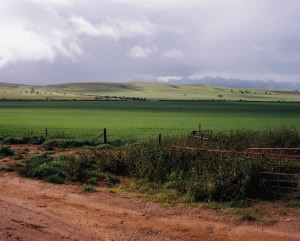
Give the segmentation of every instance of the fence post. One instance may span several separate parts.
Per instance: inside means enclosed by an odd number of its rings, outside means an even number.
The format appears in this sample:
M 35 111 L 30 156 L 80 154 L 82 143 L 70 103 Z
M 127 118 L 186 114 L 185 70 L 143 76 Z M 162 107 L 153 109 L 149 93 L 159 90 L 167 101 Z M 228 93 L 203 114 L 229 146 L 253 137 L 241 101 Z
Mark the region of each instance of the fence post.
M 162 136 L 163 135 L 159 134 L 159 138 L 158 139 L 160 147 L 162 144 Z
M 201 123 L 199 123 L 199 135 L 201 131 Z
M 46 127 L 45 132 L 45 136 L 47 140 L 48 138 L 48 131 Z
M 104 139 L 104 144 L 108 143 L 107 142 L 107 135 L 106 128 L 104 128 L 104 133 L 103 131 Z

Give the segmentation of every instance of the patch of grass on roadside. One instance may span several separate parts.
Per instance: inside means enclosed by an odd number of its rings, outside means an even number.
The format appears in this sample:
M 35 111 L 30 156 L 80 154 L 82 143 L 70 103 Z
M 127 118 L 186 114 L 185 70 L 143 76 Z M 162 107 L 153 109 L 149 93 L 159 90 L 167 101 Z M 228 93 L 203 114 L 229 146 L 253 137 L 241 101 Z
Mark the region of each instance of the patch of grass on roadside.
M 23 148 L 25 149 L 21 150 L 20 154 L 28 154 L 30 150 L 28 149 L 30 148 Z
M 58 174 L 54 174 L 54 175 L 47 176 L 45 179 L 45 181 L 57 184 L 65 184 L 66 181 L 64 177 L 59 176 Z
M 235 208 L 247 208 L 251 206 L 251 202 L 250 204 L 247 200 L 237 200 L 239 201 L 234 201 L 230 203 L 230 207 Z
M 120 183 L 108 189 L 102 189 L 111 193 L 117 193 L 122 196 L 131 197 L 137 197 L 147 201 L 157 202 L 167 206 L 182 203 L 184 203 L 184 200 L 176 190 L 172 189 L 167 189 L 162 185 L 160 185 L 143 180 L 136 180 L 122 177 L 120 179 Z
M 84 192 L 96 192 L 96 190 L 93 186 L 89 185 L 88 185 L 84 187 L 83 187 L 81 191 Z
M 218 210 L 223 209 L 227 206 L 226 205 L 225 203 L 217 202 L 210 202 L 203 204 L 202 207 L 209 209 Z
M 245 212 L 245 213 L 241 215 L 241 220 L 248 221 L 250 222 L 257 221 L 257 219 L 254 215 L 249 212 Z
M 15 171 L 14 170 L 12 167 L 8 166 L 9 167 L 0 167 L 0 171 L 11 172 Z
M 23 160 L 24 158 L 25 157 L 21 154 L 19 154 L 13 157 L 15 160 Z
M 44 152 L 44 154 L 51 155 L 55 154 L 57 152 L 53 151 L 46 151 L 48 152 Z
M 290 200 L 292 201 L 284 201 L 284 205 L 285 207 L 289 207 L 293 208 L 300 209 L 300 201 L 294 200 Z

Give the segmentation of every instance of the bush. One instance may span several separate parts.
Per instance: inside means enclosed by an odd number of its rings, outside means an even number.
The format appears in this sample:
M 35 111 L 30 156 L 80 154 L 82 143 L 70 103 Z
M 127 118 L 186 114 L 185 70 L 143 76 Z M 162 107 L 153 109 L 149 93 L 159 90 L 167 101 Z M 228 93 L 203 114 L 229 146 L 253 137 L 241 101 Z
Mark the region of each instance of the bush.
M 149 141 L 129 147 L 124 153 L 123 162 L 127 165 L 129 176 L 139 179 L 147 179 L 148 181 L 166 185 L 166 187 L 175 189 L 183 194 L 187 194 L 192 199 L 196 201 L 219 200 L 224 200 L 228 201 L 243 198 L 247 196 L 256 195 L 259 190 L 259 184 L 257 181 L 257 174 L 259 167 L 259 161 L 246 162 L 244 157 L 237 155 L 218 153 L 209 153 L 204 151 L 180 150 L 169 153 L 169 147 L 170 143 L 165 143 L 165 147 L 160 147 L 156 141 Z
M 1 146 L 0 149 L 0 156 L 6 156 L 4 157 L 9 156 L 13 156 L 15 152 L 9 147 L 5 146 Z
M 63 162 L 63 163 L 65 170 L 67 170 L 66 174 L 67 180 L 68 180 L 72 182 L 78 182 L 82 183 L 87 182 L 90 178 L 94 176 L 92 170 L 94 170 L 94 165 L 93 167 L 94 160 L 87 154 L 89 153 L 80 153 L 79 157 L 75 157 L 74 155 L 63 155 L 60 157 Z
M 15 171 L 14 170 L 13 168 L 9 166 L 10 167 L 0 167 L 0 171 L 11 172 Z
M 230 203 L 230 207 L 237 208 L 246 208 L 251 206 L 251 205 L 248 201 L 244 200 L 237 200 L 239 201 L 234 201 Z
M 24 159 L 23 155 L 21 154 L 19 154 L 15 156 L 14 157 L 15 160 L 20 160 Z
M 297 208 L 300 209 L 300 201 L 296 200 L 291 200 L 293 201 L 285 201 L 284 204 L 285 207 Z
M 244 213 L 241 217 L 241 220 L 252 222 L 257 220 L 257 218 L 248 212 Z
M 52 175 L 51 175 L 45 178 L 45 181 L 58 184 L 64 184 L 66 180 L 65 179 L 65 178 L 60 176 L 56 174 Z
M 96 191 L 94 187 L 89 185 L 85 186 L 82 190 L 82 192 L 95 192 Z
M 48 150 L 52 150 L 56 147 L 63 148 L 69 148 L 87 146 L 93 146 L 97 145 L 95 143 L 88 140 L 78 140 L 60 139 L 51 139 L 53 140 L 49 140 L 43 143 L 42 147 Z
M 22 176 L 29 177 L 34 177 L 32 173 L 42 165 L 46 163 L 46 164 L 51 162 L 55 159 L 54 158 L 46 154 L 39 154 L 26 159 L 16 164 L 16 169 L 18 173 Z
M 23 176 L 45 180 L 51 182 L 57 183 L 74 182 L 83 183 L 96 184 L 98 180 L 102 180 L 110 184 L 117 184 L 119 181 L 108 174 L 104 175 L 102 171 L 120 172 L 120 167 L 118 163 L 119 157 L 105 154 L 101 155 L 97 152 L 83 152 L 77 155 L 71 155 L 63 154 L 56 157 L 52 157 L 45 153 L 40 155 L 33 156 L 16 164 L 15 167 L 19 174 Z M 116 159 L 116 163 L 112 162 Z
M 3 144 L 12 144 L 10 145 L 17 144 L 24 144 L 23 138 L 19 138 L 7 137 L 9 138 L 5 138 L 3 141 Z
M 31 175 L 31 177 L 45 180 L 49 177 L 54 176 L 54 175 L 61 178 L 66 178 L 65 171 L 62 165 L 62 163 L 55 160 L 51 161 L 45 162 L 40 165 L 34 169 Z
M 300 146 L 300 131 L 297 129 L 282 127 L 275 129 L 269 129 L 254 131 L 256 130 L 239 130 L 231 131 L 228 133 L 223 133 L 221 132 L 214 135 L 209 145 L 217 149 L 233 150 L 240 151 L 244 151 L 252 147 L 265 148 L 269 147 L 288 148 L 295 148 Z
M 28 137 L 18 138 L 10 137 L 3 140 L 3 144 L 12 144 L 10 145 L 17 144 L 32 144 L 39 145 L 46 141 L 45 137 L 41 136 L 30 136 Z
M 95 149 L 75 155 L 61 155 L 57 157 L 50 157 L 46 155 L 37 156 L 23 162 L 18 166 L 20 174 L 48 180 L 56 180 L 55 178 L 64 178 L 69 182 L 74 182 L 94 184 L 100 179 L 110 184 L 115 184 L 119 181 L 109 174 L 123 175 L 142 180 L 154 184 L 162 184 L 168 189 L 174 189 L 189 201 L 231 201 L 231 207 L 246 207 L 249 203 L 239 200 L 249 197 L 264 197 L 269 191 L 259 183 L 258 172 L 260 168 L 259 160 L 246 159 L 244 155 L 239 154 L 211 152 L 196 150 L 182 150 L 170 151 L 170 147 L 175 145 L 194 147 L 199 147 L 199 139 L 188 136 L 181 137 L 165 137 L 162 145 L 158 145 L 157 140 L 150 140 L 136 144 L 127 145 L 122 151 L 99 150 Z M 252 131 L 246 130 L 239 130 L 227 133 L 218 133 L 210 140 L 208 148 L 215 149 L 225 149 L 245 151 L 248 147 L 298 147 L 300 143 L 300 136 L 299 131 L 282 127 L 275 130 Z M 63 146 L 70 145 L 71 141 L 52 140 L 43 144 L 53 143 Z

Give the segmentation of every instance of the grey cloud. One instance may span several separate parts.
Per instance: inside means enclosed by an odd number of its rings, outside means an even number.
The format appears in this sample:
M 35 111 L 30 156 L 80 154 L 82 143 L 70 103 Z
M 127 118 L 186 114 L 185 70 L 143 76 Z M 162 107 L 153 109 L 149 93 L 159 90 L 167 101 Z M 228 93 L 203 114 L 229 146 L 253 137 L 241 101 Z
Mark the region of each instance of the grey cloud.
M 176 77 L 179 81 L 187 83 L 208 77 L 214 78 L 221 77 L 223 82 L 250 84 L 259 79 L 273 86 L 279 82 L 290 82 L 296 85 L 300 83 L 300 31 L 299 27 L 300 17 L 300 2 L 296 0 L 285 1 L 281 0 L 191 0 L 184 3 L 180 0 L 114 0 L 108 1 L 86 0 L 2 0 L 0 4 L 0 81 L 48 84 L 52 83 L 80 81 L 147 81 L 160 79 L 164 81 L 171 77 Z M 18 69 L 16 74 L 12 69 Z

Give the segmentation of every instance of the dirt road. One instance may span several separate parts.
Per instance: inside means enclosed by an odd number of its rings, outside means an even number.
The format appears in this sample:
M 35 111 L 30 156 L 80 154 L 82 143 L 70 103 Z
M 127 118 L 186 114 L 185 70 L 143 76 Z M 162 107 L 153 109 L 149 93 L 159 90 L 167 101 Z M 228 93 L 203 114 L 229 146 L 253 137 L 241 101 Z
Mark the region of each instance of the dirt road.
M 239 241 L 262 240 L 266 241 L 289 240 L 300 240 L 300 229 L 298 221 L 283 225 L 261 226 L 239 221 L 238 218 L 219 214 L 212 210 L 188 207 L 163 208 L 159 205 L 131 198 L 124 198 L 112 193 L 99 192 L 86 194 L 80 193 L 81 187 L 73 185 L 57 185 L 35 180 L 26 179 L 19 177 L 14 173 L 0 172 L 0 240 L 89 240 L 201 240 L 206 241 L 213 240 L 224 241 L 228 240 Z

